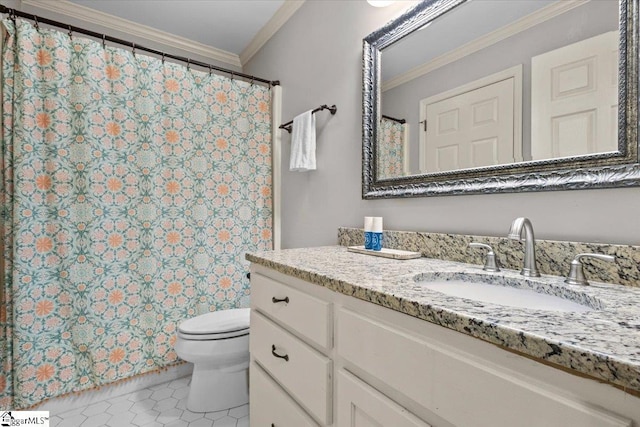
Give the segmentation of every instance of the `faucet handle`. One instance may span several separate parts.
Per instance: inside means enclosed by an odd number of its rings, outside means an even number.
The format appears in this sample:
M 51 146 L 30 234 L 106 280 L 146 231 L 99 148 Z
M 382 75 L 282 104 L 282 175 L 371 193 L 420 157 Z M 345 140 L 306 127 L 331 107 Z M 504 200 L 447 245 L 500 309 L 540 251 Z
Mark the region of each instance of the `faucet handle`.
M 500 266 L 492 247 L 487 244 L 475 242 L 471 242 L 468 246 L 474 248 L 483 248 L 488 250 L 485 258 L 485 262 L 483 270 L 487 271 L 496 272 L 500 271 Z
M 582 258 L 592 258 L 599 259 L 604 261 L 613 262 L 616 260 L 615 256 L 606 255 L 602 254 L 588 253 L 582 253 L 576 255 L 574 259 L 570 265 L 570 270 L 568 275 L 565 280 L 565 283 L 570 284 L 589 285 L 589 283 L 586 279 L 584 273 L 583 265 L 581 261 Z

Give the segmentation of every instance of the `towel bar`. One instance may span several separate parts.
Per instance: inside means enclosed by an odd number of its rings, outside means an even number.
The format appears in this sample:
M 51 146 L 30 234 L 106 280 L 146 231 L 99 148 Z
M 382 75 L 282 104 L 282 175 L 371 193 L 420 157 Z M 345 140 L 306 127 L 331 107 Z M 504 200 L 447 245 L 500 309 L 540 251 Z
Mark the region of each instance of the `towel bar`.
M 331 115 L 335 115 L 337 111 L 337 107 L 335 104 L 331 106 L 329 106 L 325 104 L 324 104 L 319 107 L 312 110 L 312 113 L 315 113 L 319 111 L 325 110 L 329 110 L 331 114 Z M 280 129 L 285 129 L 288 133 L 292 133 L 292 128 L 293 120 L 290 121 L 279 126 Z

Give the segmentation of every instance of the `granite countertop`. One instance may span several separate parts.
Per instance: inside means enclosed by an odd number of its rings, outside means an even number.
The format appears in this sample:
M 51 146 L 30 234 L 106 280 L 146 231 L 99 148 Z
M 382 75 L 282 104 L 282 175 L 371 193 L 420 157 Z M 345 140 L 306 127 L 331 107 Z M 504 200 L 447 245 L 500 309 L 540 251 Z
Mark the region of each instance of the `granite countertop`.
M 399 261 L 348 252 L 345 246 L 320 247 L 251 253 L 246 254 L 247 260 L 326 288 L 376 304 L 437 324 L 589 377 L 615 385 L 635 395 L 640 395 L 640 288 L 591 282 L 591 286 L 569 285 L 563 283 L 563 278 L 554 276 L 526 279 L 513 270 L 503 270 L 498 273 L 483 272 L 481 266 L 426 258 Z M 522 309 L 452 297 L 426 288 L 414 279 L 420 273 L 427 275 L 441 275 L 454 278 L 458 274 L 474 274 L 494 277 L 502 281 L 525 280 L 530 288 L 554 289 L 568 298 L 590 305 L 595 309 L 587 312 L 564 312 Z

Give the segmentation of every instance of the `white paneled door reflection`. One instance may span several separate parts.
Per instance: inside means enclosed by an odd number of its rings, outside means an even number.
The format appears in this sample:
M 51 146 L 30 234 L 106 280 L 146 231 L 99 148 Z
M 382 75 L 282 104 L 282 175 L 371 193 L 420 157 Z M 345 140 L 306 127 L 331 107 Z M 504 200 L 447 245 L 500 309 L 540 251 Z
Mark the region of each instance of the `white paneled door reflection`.
M 426 173 L 431 172 L 438 172 L 511 163 L 521 160 L 521 94 L 522 68 L 518 66 L 421 101 L 421 119 L 426 121 L 427 125 L 421 129 L 421 171 Z
M 537 56 L 532 58 L 532 131 L 531 154 L 533 160 L 537 160 L 615 151 L 617 147 L 618 81 L 618 31 L 605 33 Z

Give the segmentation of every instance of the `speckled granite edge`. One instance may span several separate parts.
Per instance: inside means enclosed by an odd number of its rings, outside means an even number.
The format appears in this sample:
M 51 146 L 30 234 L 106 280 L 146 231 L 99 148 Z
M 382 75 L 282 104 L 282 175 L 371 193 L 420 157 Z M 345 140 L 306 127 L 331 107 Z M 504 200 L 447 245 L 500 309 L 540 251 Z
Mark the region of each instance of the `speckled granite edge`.
M 589 316 L 578 313 L 557 313 L 521 310 L 483 304 L 476 306 L 452 297 L 441 298 L 437 293 L 426 293 L 420 285 L 406 280 L 399 281 L 389 278 L 398 277 L 399 271 L 407 277 L 418 271 L 465 271 L 482 272 L 478 267 L 425 258 L 403 261 L 387 260 L 350 253 L 337 246 L 276 251 L 245 255 L 247 260 L 334 291 L 385 307 L 462 333 L 591 378 L 614 385 L 629 393 L 640 396 L 640 327 L 632 320 L 637 318 L 635 307 L 640 306 L 640 289 L 630 289 L 621 294 L 619 286 L 614 292 L 606 288 L 582 287 L 582 291 L 613 297 L 626 305 L 633 305 L 633 310 L 591 312 Z M 561 278 L 542 278 L 534 281 L 557 282 L 563 286 Z M 502 271 L 501 275 L 520 277 L 516 271 Z
M 589 280 L 635 287 L 640 287 L 640 246 L 620 245 L 542 240 L 536 240 L 536 255 L 538 267 L 542 274 L 565 276 L 568 272 L 571 261 L 577 253 L 598 253 L 616 256 L 616 262 L 612 263 L 590 259 L 583 260 L 586 275 Z M 486 243 L 492 246 L 501 265 L 506 268 L 517 270 L 522 268 L 523 250 L 522 243 L 500 237 L 445 234 L 424 232 L 384 231 L 383 241 L 384 247 L 421 252 L 424 257 L 459 262 L 482 265 L 484 251 L 467 247 L 470 242 Z M 338 245 L 343 246 L 363 245 L 363 229 L 340 227 L 338 231 Z

